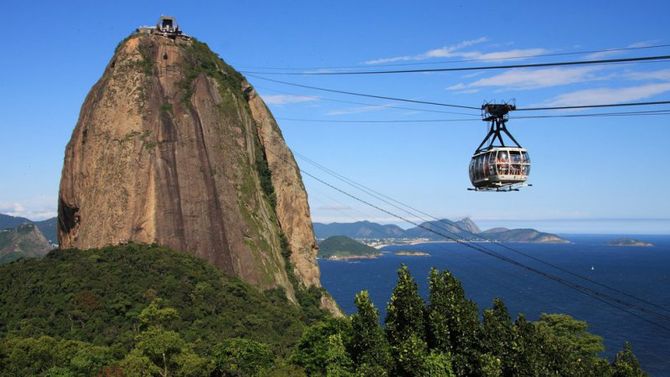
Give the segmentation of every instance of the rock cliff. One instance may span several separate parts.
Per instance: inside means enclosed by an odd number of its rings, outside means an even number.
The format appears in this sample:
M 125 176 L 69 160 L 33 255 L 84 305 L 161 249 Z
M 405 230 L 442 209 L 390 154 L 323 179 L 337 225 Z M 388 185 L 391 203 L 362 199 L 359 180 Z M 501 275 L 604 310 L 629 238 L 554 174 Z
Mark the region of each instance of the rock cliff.
M 264 289 L 283 287 L 290 299 L 295 299 L 295 289 L 301 287 L 320 287 L 319 270 L 316 261 L 317 247 L 312 229 L 307 197 L 297 165 L 273 117 L 261 99 L 243 77 L 220 59 L 204 44 L 198 41 L 147 34 L 134 34 L 120 44 L 102 76 L 89 93 L 82 107 L 79 119 L 66 150 L 59 195 L 58 237 L 61 248 L 93 248 L 129 242 L 156 243 L 194 254 L 209 261 L 227 273 Z

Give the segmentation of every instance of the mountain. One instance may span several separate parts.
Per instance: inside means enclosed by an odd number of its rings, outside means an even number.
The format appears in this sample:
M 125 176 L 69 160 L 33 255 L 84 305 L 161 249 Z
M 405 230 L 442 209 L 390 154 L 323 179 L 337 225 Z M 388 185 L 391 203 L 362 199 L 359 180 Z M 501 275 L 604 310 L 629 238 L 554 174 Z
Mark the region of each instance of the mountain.
M 192 38 L 178 37 L 172 38 L 141 29 L 119 45 L 100 79 L 87 95 L 65 153 L 58 201 L 58 237 L 61 248 L 95 248 L 132 242 L 161 245 L 193 254 L 210 262 L 226 273 L 262 289 L 283 288 L 294 302 L 297 289 L 320 288 L 320 274 L 316 262 L 317 244 L 313 233 L 307 197 L 299 170 L 275 120 L 263 101 L 242 75 L 229 66 L 204 44 Z
M 347 258 L 356 257 L 368 257 L 377 256 L 380 254 L 378 250 L 345 236 L 333 236 L 324 240 L 319 243 L 319 251 L 318 256 L 322 258 L 343 257 Z
M 36 225 L 42 233 L 51 243 L 56 244 L 57 242 L 57 219 L 56 217 L 40 221 L 33 221 L 26 218 L 20 217 L 16 217 L 4 214 L 0 214 L 0 229 L 8 229 L 17 227 L 19 225 L 27 223 L 31 223 Z
M 444 239 L 433 232 L 444 233 L 457 236 L 464 239 L 477 239 L 477 237 L 469 233 L 479 234 L 481 231 L 478 226 L 469 218 L 465 218 L 458 221 L 452 221 L 445 219 L 421 223 L 421 226 L 408 229 L 405 233 L 407 238 Z
M 532 229 L 518 229 L 496 228 L 482 231 L 471 218 L 466 218 L 456 221 L 445 219 L 425 222 L 416 227 L 405 230 L 395 225 L 382 225 L 365 221 L 350 223 L 314 224 L 315 235 L 320 239 L 340 235 L 358 239 L 425 239 L 433 241 L 445 240 L 445 238 L 435 233 L 442 233 L 462 240 L 483 241 L 555 243 L 569 242 L 556 235 L 542 232 Z
M 20 225 L 27 223 L 32 223 L 32 221 L 26 218 L 20 217 L 16 217 L 4 214 L 0 214 L 0 229 L 11 229 L 15 228 Z
M 490 240 L 504 242 L 520 242 L 543 243 L 566 243 L 570 242 L 556 235 L 542 232 L 532 229 L 516 229 L 494 228 L 483 232 L 479 235 Z
M 366 221 L 361 221 L 352 223 L 329 223 L 331 224 L 313 223 L 315 233 L 319 239 L 323 239 L 337 235 L 341 235 L 353 238 L 367 238 L 371 239 L 388 238 L 403 238 L 405 230 L 395 225 L 383 225 Z
M 13 229 L 6 229 L 0 230 L 0 264 L 7 263 L 17 259 L 24 258 L 42 257 L 52 249 L 51 245 L 35 224 L 29 223 L 24 223 Z

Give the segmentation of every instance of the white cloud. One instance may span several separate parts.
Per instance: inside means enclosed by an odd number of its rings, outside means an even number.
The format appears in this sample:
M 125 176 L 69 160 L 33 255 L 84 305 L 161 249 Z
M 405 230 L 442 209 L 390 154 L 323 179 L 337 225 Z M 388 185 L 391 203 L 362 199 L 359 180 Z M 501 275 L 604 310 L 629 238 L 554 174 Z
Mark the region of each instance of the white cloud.
M 291 104 L 318 101 L 320 97 L 312 96 L 293 95 L 283 94 L 276 95 L 268 95 L 262 96 L 263 100 L 268 104 L 279 105 Z
M 670 92 L 670 82 L 664 83 L 650 84 L 621 88 L 604 88 L 590 89 L 575 91 L 557 96 L 542 104 L 545 106 L 562 106 L 591 105 L 607 103 L 617 103 L 640 100 L 652 97 L 663 93 Z
M 46 202 L 41 198 L 34 200 L 29 200 L 28 203 L 10 202 L 0 202 L 0 213 L 16 217 L 23 217 L 32 220 L 42 220 L 53 217 L 57 215 L 55 201 L 50 201 Z
M 578 68 L 552 68 L 529 70 L 530 69 L 514 70 L 509 70 L 491 77 L 483 78 L 468 84 L 461 83 L 453 85 L 447 88 L 449 90 L 463 90 L 475 88 L 492 87 L 498 87 L 516 89 L 532 89 L 549 87 L 603 79 L 602 77 L 597 77 L 594 73 L 602 68 L 590 67 L 580 67 Z
M 543 54 L 549 51 L 543 48 L 515 49 L 491 52 L 471 51 L 462 51 L 464 48 L 485 42 L 489 39 L 483 37 L 473 40 L 469 40 L 453 45 L 430 50 L 420 54 L 377 59 L 364 62 L 369 65 L 393 63 L 407 61 L 420 61 L 430 59 L 454 57 L 468 59 L 486 61 L 517 60 L 524 59 L 528 57 Z
M 433 58 L 454 56 L 455 51 L 467 47 L 488 41 L 487 37 L 482 37 L 477 39 L 463 41 L 453 45 L 430 50 L 424 53 L 416 55 L 397 56 L 397 57 L 384 58 L 367 61 L 364 63 L 369 65 L 391 63 L 403 61 L 415 61 Z

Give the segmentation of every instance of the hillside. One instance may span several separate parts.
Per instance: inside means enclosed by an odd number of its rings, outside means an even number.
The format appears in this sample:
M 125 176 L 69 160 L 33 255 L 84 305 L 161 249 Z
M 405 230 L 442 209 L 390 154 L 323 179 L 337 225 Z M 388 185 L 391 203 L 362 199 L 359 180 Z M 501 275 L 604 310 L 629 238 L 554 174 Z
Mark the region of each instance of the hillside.
M 52 248 L 48 241 L 34 224 L 27 223 L 18 226 L 13 229 L 6 229 L 0 230 L 0 264 L 7 263 L 22 258 L 28 258 L 41 257 L 48 253 Z
M 180 317 L 172 326 L 188 341 L 198 341 L 203 348 L 225 338 L 244 337 L 276 346 L 293 344 L 301 333 L 304 321 L 309 319 L 309 313 L 287 303 L 283 295 L 274 291 L 262 292 L 236 278 L 228 276 L 201 259 L 162 247 L 131 244 L 90 250 L 55 250 L 42 259 L 23 260 L 0 267 L 0 336 L 38 337 L 43 335 L 89 342 L 94 344 L 127 346 L 132 340 L 139 320 L 138 313 L 156 299 L 160 299 L 179 312 Z
M 319 243 L 319 251 L 318 256 L 321 258 L 340 258 L 363 257 L 371 257 L 380 255 L 378 250 L 345 236 L 333 236 L 324 240 Z

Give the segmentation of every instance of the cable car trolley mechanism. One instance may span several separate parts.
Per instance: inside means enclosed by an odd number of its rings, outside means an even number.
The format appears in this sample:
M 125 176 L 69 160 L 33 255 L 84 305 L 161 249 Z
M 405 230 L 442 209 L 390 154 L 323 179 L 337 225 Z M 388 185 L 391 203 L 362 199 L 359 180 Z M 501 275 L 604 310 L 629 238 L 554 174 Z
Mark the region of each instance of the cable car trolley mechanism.
M 508 113 L 516 109 L 516 105 L 505 103 L 500 104 L 486 103 L 482 107 L 482 113 L 483 121 L 490 123 L 489 131 L 484 139 L 474 153 L 469 166 L 469 174 L 471 182 L 474 187 L 468 189 L 475 191 L 517 191 L 522 187 L 531 185 L 525 183 L 529 175 L 531 163 L 527 150 L 521 146 L 506 128 L 506 123 L 509 119 Z M 505 143 L 505 135 L 512 143 Z

